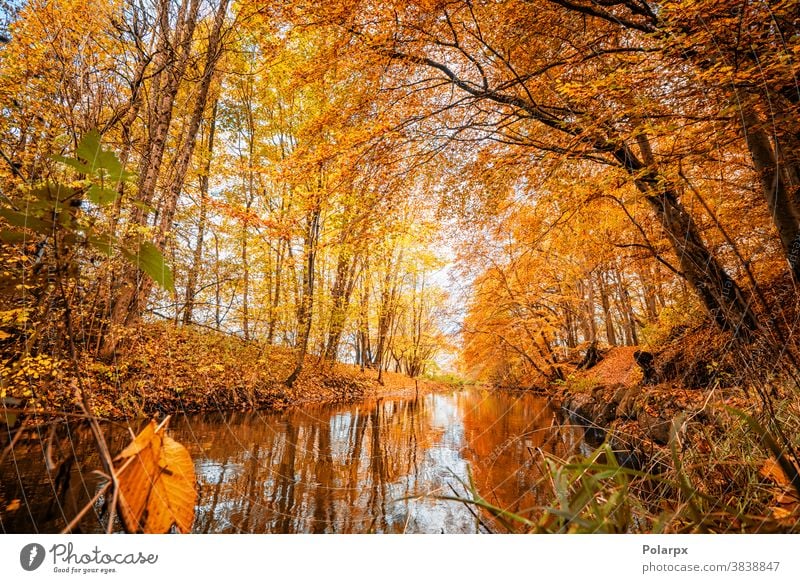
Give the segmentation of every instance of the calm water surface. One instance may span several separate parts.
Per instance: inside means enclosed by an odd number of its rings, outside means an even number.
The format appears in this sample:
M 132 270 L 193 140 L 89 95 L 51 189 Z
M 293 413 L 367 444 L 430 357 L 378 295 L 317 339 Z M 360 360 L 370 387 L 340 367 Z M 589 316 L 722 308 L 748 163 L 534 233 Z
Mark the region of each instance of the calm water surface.
M 547 501 L 538 491 L 540 450 L 563 457 L 579 448 L 582 432 L 559 425 L 557 413 L 541 398 L 528 394 L 469 389 L 449 393 L 425 394 L 416 399 L 379 399 L 343 406 L 311 406 L 278 414 L 234 412 L 173 417 L 170 426 L 172 436 L 188 448 L 195 462 L 200 494 L 193 531 L 200 533 L 361 533 L 365 532 L 464 533 L 485 531 L 466 505 L 437 497 L 453 495 L 465 496 L 470 474 L 475 487 L 489 503 L 535 518 L 537 506 Z M 0 470 L 0 532 L 58 532 L 96 492 L 102 480 L 91 472 L 100 467 L 89 432 L 83 427 L 64 428 L 51 457 L 54 462 L 49 472 L 45 464 L 47 433 L 17 446 Z M 122 424 L 109 431 L 111 451 L 120 452 L 130 435 Z M 95 532 L 101 526 L 96 512 L 89 512 L 79 527 L 82 532 Z

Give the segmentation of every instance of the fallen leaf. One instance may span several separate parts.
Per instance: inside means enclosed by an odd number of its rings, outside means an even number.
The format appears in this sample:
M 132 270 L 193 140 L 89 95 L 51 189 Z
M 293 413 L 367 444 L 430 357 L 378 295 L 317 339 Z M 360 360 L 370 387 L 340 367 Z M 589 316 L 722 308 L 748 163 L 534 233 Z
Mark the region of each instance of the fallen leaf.
M 21 503 L 20 499 L 15 499 L 10 501 L 6 508 L 7 513 L 8 512 L 12 512 L 16 511 L 20 508 L 21 504 Z
M 781 467 L 774 458 L 768 458 L 758 472 L 764 477 L 775 483 L 777 487 L 773 489 L 773 497 L 776 505 L 770 507 L 773 518 L 786 524 L 791 524 L 800 510 L 800 496 L 795 489 L 791 486 L 790 481 Z
M 782 493 L 776 498 L 776 502 L 781 505 L 788 506 L 796 506 L 800 505 L 800 496 L 796 491 L 792 490 L 787 490 Z
M 789 510 L 781 507 L 772 507 L 772 513 L 773 517 L 777 520 L 783 520 L 791 517 L 793 513 Z
M 186 448 L 165 434 L 165 423 L 158 427 L 152 420 L 117 457 L 119 490 L 118 510 L 123 524 L 127 532 L 167 533 L 174 524 L 178 531 L 184 533 L 190 532 L 194 517 L 194 509 L 197 497 L 193 462 Z
M 761 476 L 770 480 L 781 486 L 785 486 L 789 485 L 789 480 L 785 473 L 777 461 L 773 458 L 768 458 L 764 463 L 760 469 L 759 472 Z

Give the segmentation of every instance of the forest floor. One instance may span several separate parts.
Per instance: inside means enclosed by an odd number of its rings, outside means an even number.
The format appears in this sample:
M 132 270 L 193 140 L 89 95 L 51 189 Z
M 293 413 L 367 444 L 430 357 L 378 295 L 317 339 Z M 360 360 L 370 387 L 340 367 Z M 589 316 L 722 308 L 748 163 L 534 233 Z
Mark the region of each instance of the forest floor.
M 324 362 L 315 356 L 308 356 L 301 374 L 290 389 L 285 383 L 295 365 L 295 353 L 290 349 L 250 341 L 204 329 L 192 327 L 175 327 L 164 324 L 147 324 L 130 336 L 111 361 L 103 361 L 86 355 L 80 359 L 80 383 L 70 361 L 54 362 L 50 372 L 40 372 L 33 397 L 40 409 L 50 411 L 74 411 L 80 409 L 80 384 L 90 396 L 91 413 L 99 417 L 117 419 L 164 413 L 258 409 L 279 410 L 306 403 L 346 403 L 369 397 L 413 395 L 418 391 L 444 390 L 444 384 L 423 380 L 417 381 L 399 373 L 383 372 L 382 384 L 378 382 L 376 371 L 345 364 Z
M 753 402 L 739 385 L 723 383 L 724 375 L 704 385 L 689 384 L 690 378 L 662 378 L 652 383 L 645 382 L 642 369 L 636 362 L 634 354 L 643 347 L 629 346 L 606 349 L 601 360 L 594 366 L 586 370 L 574 370 L 567 375 L 567 380 L 550 386 L 548 393 L 567 413 L 574 422 L 582 423 L 594 428 L 601 439 L 608 434 L 615 448 L 635 453 L 642 463 L 660 453 L 669 442 L 673 426 L 679 418 L 686 420 L 690 426 L 703 422 L 729 407 L 746 410 Z

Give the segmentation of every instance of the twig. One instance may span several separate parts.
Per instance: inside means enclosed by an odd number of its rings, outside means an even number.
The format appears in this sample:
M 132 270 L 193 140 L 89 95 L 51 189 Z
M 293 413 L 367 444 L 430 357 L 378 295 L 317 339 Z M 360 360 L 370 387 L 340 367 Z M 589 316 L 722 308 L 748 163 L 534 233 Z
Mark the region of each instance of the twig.
M 60 534 L 67 534 L 71 532 L 84 516 L 94 505 L 97 501 L 108 489 L 111 485 L 113 483 L 109 480 L 95 495 L 61 532 Z
M 94 436 L 101 462 L 105 471 L 111 479 L 112 486 L 116 491 L 119 486 L 112 459 L 106 440 L 98 422 L 90 413 L 91 409 L 86 388 L 84 383 L 73 332 L 70 301 L 65 290 L 63 278 L 58 278 L 58 287 L 64 302 L 64 320 L 70 353 L 70 358 L 76 377 L 81 408 L 89 420 L 90 428 Z M 61 263 L 60 250 L 58 237 L 54 237 L 54 244 L 55 256 L 57 265 Z
M 116 509 L 119 498 L 119 492 L 120 490 L 117 486 L 114 490 L 111 503 L 109 507 L 109 515 L 106 530 L 106 534 L 111 534 L 113 529 L 114 522 L 116 514 Z M 131 457 L 128 461 L 135 458 Z
M 464 504 L 465 508 L 471 513 L 476 520 L 479 525 L 485 529 L 487 533 L 493 533 L 493 531 L 487 527 L 487 526 L 476 512 L 471 508 L 470 504 L 465 501 Z M 453 486 L 452 484 L 448 483 L 448 486 L 455 496 L 459 497 L 459 494 Z
M 17 442 L 20 438 L 23 432 L 19 429 L 14 435 L 10 442 L 3 451 L 0 455 L 0 463 L 1 465 L 7 456 L 13 449 Z

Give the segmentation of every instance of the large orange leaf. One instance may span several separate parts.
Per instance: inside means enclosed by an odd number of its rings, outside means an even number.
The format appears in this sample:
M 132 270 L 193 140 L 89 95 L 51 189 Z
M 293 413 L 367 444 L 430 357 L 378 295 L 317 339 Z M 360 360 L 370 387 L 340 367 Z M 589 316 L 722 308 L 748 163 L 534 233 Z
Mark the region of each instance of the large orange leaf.
M 194 465 L 186 448 L 165 434 L 165 423 L 157 427 L 155 421 L 151 421 L 117 457 L 119 490 L 118 509 L 123 525 L 128 532 L 167 533 L 174 524 L 179 532 L 189 533 L 193 522 L 196 497 Z

